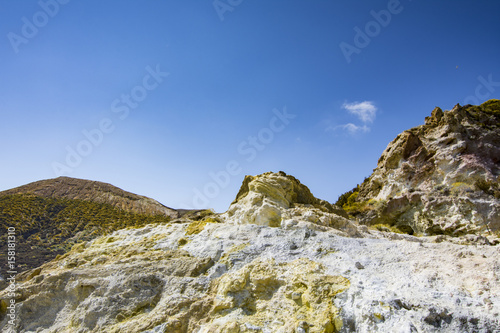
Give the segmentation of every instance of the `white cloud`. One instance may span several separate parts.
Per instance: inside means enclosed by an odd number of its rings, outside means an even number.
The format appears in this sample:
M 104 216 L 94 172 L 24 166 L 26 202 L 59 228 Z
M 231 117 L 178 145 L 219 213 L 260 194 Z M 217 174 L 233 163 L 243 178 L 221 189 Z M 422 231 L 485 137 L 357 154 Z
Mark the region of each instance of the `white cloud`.
M 330 124 L 334 121 L 328 120 L 326 122 L 327 126 L 325 130 L 328 132 L 343 131 L 350 135 L 355 135 L 359 133 L 365 133 L 370 131 L 370 124 L 374 122 L 378 110 L 374 103 L 370 101 L 365 101 L 361 102 L 357 102 L 349 103 L 345 102 L 341 107 L 346 110 L 351 114 L 356 116 L 362 123 L 362 124 L 347 123 L 338 125 Z
M 369 101 L 362 101 L 364 102 L 344 103 L 342 107 L 347 110 L 351 114 L 356 116 L 364 123 L 371 123 L 375 120 L 376 116 L 377 109 L 373 102 Z M 358 128 L 358 126 L 351 124 L 345 124 L 348 125 L 352 125 Z
M 325 129 L 326 132 L 333 132 L 338 130 L 342 130 L 347 131 L 350 135 L 354 135 L 359 132 L 369 132 L 370 128 L 369 127 L 365 125 L 361 126 L 356 125 L 352 123 L 346 123 L 348 124 L 343 124 L 335 126 L 330 126 Z
M 340 128 L 347 131 L 352 135 L 356 134 L 358 132 L 367 132 L 371 129 L 365 125 L 361 126 L 358 126 L 352 123 L 349 123 L 345 124 L 336 126 L 336 128 Z

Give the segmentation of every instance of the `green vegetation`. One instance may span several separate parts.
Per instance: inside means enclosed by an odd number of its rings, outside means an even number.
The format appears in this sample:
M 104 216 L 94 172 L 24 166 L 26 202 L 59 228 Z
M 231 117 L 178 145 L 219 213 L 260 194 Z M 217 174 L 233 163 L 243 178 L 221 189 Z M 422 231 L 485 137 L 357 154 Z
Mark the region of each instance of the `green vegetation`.
M 362 201 L 358 201 L 357 199 L 360 190 L 360 186 L 367 182 L 370 178 L 365 178 L 362 184 L 357 186 L 351 190 L 340 195 L 335 205 L 342 207 L 350 216 L 355 215 L 368 210 L 375 209 L 372 207 L 378 203 L 374 200 Z
M 346 212 L 351 213 L 358 212 L 362 210 L 366 206 L 366 202 L 357 202 L 356 200 L 358 196 L 359 192 L 357 191 L 355 192 L 354 192 L 348 197 L 346 202 L 342 207 Z
M 7 231 L 9 227 L 15 227 L 16 243 L 16 258 L 18 267 L 22 270 L 34 268 L 56 257 L 56 255 L 65 253 L 76 243 L 89 240 L 99 236 L 127 227 L 140 227 L 152 223 L 168 223 L 171 218 L 161 215 L 146 215 L 134 213 L 116 208 L 109 204 L 82 200 L 54 198 L 46 198 L 30 194 L 15 194 L 0 197 L 0 250 L 2 254 L 7 253 Z
M 359 185 L 356 186 L 356 187 L 351 190 L 346 192 L 339 196 L 339 197 L 336 203 L 334 203 L 338 206 L 343 207 L 347 204 L 350 197 L 355 193 L 357 198 L 357 193 L 359 193 Z
M 345 204 L 346 204 L 348 199 L 353 193 L 358 192 L 360 191 L 360 187 L 369 182 L 370 178 L 371 177 L 365 177 L 362 183 L 361 184 L 357 184 L 356 187 L 351 190 L 346 192 L 339 196 L 339 197 L 336 203 L 335 202 L 336 205 L 341 207 Z
M 488 101 L 487 101 L 480 105 L 476 106 L 468 106 L 466 109 L 466 113 L 471 117 L 482 127 L 492 130 L 497 127 L 500 119 L 500 100 L 493 99 Z
M 477 189 L 482 191 L 487 194 L 495 196 L 495 198 L 500 199 L 500 185 L 498 180 L 494 181 L 478 180 L 474 184 Z
M 368 177 L 363 180 L 363 183 L 356 185 L 356 187 L 351 190 L 346 192 L 340 196 L 335 204 L 345 210 L 349 215 L 354 216 L 360 213 L 370 210 L 378 208 L 380 203 L 376 200 L 371 199 L 367 201 L 358 201 L 358 197 L 361 186 L 369 181 L 371 179 Z
M 481 111 L 491 115 L 498 116 L 500 116 L 500 100 L 496 99 L 491 99 L 476 107 L 480 109 Z

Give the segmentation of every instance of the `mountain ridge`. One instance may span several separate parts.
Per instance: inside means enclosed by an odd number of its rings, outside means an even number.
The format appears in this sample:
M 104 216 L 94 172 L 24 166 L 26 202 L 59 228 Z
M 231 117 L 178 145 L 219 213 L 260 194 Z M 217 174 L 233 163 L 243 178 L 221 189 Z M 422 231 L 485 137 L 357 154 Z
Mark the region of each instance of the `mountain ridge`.
M 0 251 L 2 258 L 7 252 L 7 228 L 14 228 L 16 232 L 18 259 L 18 270 L 22 271 L 34 268 L 68 251 L 73 245 L 125 227 L 141 227 L 149 223 L 166 223 L 182 214 L 178 211 L 165 206 L 153 199 L 128 192 L 107 183 L 67 177 L 56 178 L 38 181 L 0 192 Z
M 168 207 L 151 198 L 135 194 L 121 189 L 113 185 L 102 182 L 62 176 L 56 178 L 37 181 L 0 192 L 0 197 L 15 194 L 26 194 L 30 193 L 38 196 L 45 197 L 86 200 L 102 203 L 107 203 L 117 208 L 141 214 L 154 215 L 162 215 L 174 218 L 178 217 L 177 210 Z
M 168 223 L 150 224 L 140 228 L 127 228 L 75 245 L 70 251 L 35 269 L 17 275 L 18 287 L 15 328 L 21 332 L 34 332 L 41 329 L 48 332 L 69 333 L 77 332 L 180 333 L 307 332 L 311 333 L 388 332 L 396 327 L 404 332 L 494 332 L 499 327 L 500 270 L 499 247 L 484 244 L 472 239 L 460 245 L 435 236 L 419 237 L 382 231 L 362 225 L 343 217 L 314 197 L 308 197 L 308 188 L 283 172 L 244 177 L 240 193 L 227 212 L 220 214 L 199 214 L 194 221 L 188 216 L 172 220 Z M 7 325 L 9 300 L 8 291 L 0 291 L 0 327 Z

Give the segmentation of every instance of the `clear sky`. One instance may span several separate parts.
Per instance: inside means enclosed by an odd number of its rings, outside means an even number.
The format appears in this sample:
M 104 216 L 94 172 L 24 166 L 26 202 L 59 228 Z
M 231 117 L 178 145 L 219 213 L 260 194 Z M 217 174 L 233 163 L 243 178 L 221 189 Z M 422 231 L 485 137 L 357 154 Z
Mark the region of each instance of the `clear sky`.
M 318 197 L 332 202 L 370 175 L 385 147 L 401 131 L 422 124 L 435 106 L 450 110 L 455 104 L 476 104 L 491 98 L 500 98 L 500 2 L 491 0 L 462 1 L 396 0 L 367 1 L 338 0 L 206 0 L 202 1 L 144 0 L 140 1 L 54 0 L 0 0 L 0 190 L 61 175 L 107 182 L 129 191 L 151 197 L 173 208 L 213 208 L 219 212 L 225 211 L 235 196 L 245 175 L 282 170 L 296 177 Z

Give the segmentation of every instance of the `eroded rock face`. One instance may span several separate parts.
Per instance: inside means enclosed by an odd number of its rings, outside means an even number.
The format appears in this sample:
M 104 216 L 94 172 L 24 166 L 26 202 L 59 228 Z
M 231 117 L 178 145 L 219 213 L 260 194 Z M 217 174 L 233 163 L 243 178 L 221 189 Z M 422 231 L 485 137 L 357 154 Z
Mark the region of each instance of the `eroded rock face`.
M 434 243 L 435 239 L 400 236 L 399 240 L 384 238 L 348 238 L 340 236 L 333 230 L 319 231 L 304 227 L 287 229 L 247 224 L 206 223 L 197 233 L 189 232 L 189 223 L 152 225 L 139 229 L 125 229 L 74 247 L 69 253 L 35 270 L 18 277 L 15 329 L 19 332 L 69 333 L 86 332 L 168 333 L 249 332 L 291 333 L 302 332 L 392 332 L 396 327 L 398 332 L 491 332 L 500 329 L 500 253 L 498 247 L 457 245 L 446 242 Z M 10 300 L 6 290 L 0 293 L 0 326 L 4 331 L 9 328 L 6 306 Z
M 399 226 L 403 231 L 421 234 L 445 234 L 452 235 L 475 234 L 488 234 L 500 231 L 500 100 L 491 100 L 479 106 L 456 106 L 452 110 L 443 112 L 439 107 L 433 111 L 431 117 L 426 118 L 425 124 L 404 132 L 389 144 L 383 153 L 374 172 L 360 187 L 357 202 L 366 204 L 363 214 L 358 215 L 360 222 L 366 224 L 386 224 Z
M 318 228 L 325 227 L 334 228 L 344 235 L 361 236 L 361 230 L 351 221 L 347 219 L 347 214 L 341 208 L 313 196 L 308 188 L 302 184 L 294 177 L 281 172 L 275 173 L 269 172 L 256 176 L 246 176 L 236 199 L 225 213 L 220 216 L 226 223 L 263 225 L 273 227 L 281 227 L 294 226 L 300 223 L 309 223 Z
M 341 328 L 342 324 L 338 309 L 333 305 L 333 300 L 336 295 L 349 287 L 349 280 L 340 276 L 326 275 L 324 266 L 303 257 L 294 261 L 277 264 L 274 259 L 254 260 L 237 271 L 223 275 L 216 283 L 215 302 L 212 312 L 214 319 L 212 323 L 205 325 L 202 331 L 217 331 L 232 328 L 237 331 L 240 325 L 239 317 L 244 318 L 246 328 L 265 328 L 271 332 L 291 332 L 300 328 L 310 332 L 334 332 Z
M 5 331 L 55 333 L 121 332 L 125 333 L 218 333 L 421 332 L 500 332 L 500 247 L 481 235 L 486 230 L 498 231 L 498 160 L 498 102 L 492 101 L 477 107 L 459 107 L 447 112 L 435 109 L 424 125 L 403 133 L 388 146 L 372 176 L 360 187 L 356 204 L 364 209 L 357 215 L 362 223 L 396 225 L 411 232 L 450 235 L 416 236 L 378 231 L 349 219 L 345 211 L 313 196 L 307 187 L 293 177 L 281 172 L 246 177 L 236 199 L 225 213 L 195 212 L 173 220 L 166 224 L 152 224 L 138 229 L 128 228 L 74 246 L 71 251 L 40 267 L 17 276 L 18 284 L 13 298 L 8 290 L 0 291 L 0 330 Z M 16 303 L 16 316 L 11 325 L 7 307 L 12 298 Z

